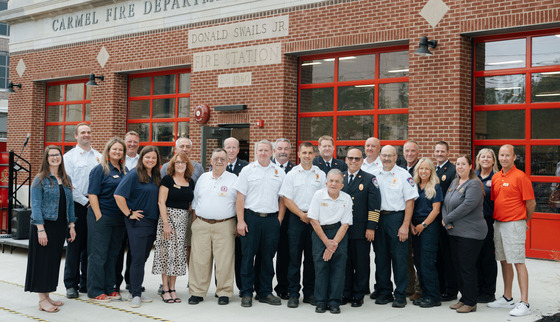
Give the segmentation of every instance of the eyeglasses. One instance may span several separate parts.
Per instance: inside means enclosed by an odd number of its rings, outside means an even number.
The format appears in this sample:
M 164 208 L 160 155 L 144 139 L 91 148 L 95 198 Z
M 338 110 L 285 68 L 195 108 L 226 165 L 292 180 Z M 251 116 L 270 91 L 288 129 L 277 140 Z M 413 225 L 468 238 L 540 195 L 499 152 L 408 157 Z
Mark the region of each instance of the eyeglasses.
M 175 164 L 178 165 L 186 165 L 186 162 L 182 161 L 176 161 Z
M 59 157 L 62 155 L 60 154 L 48 154 L 48 157 L 54 158 Z
M 383 158 L 390 158 L 396 155 L 394 154 L 380 154 L 380 157 Z
M 361 157 L 347 157 L 349 156 L 345 157 L 350 161 L 359 161 L 363 158 Z

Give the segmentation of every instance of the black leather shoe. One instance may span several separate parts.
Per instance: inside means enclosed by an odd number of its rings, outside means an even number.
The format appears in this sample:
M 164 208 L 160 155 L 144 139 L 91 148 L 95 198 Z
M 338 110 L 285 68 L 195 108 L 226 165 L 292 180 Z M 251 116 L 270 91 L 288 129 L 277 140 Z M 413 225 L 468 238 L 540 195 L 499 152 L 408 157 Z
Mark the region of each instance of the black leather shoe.
M 70 299 L 74 298 L 78 298 L 79 296 L 79 295 L 75 288 L 69 288 L 66 293 L 66 297 Z
M 351 303 L 351 307 L 361 307 L 363 303 L 363 299 L 361 299 L 353 298 Z
M 295 297 L 290 297 L 292 298 L 289 298 L 287 305 L 290 308 L 297 308 L 299 305 L 299 299 Z
M 188 304 L 190 304 L 194 305 L 198 304 L 202 301 L 203 301 L 204 298 L 203 297 L 195 296 L 194 295 L 192 296 L 188 299 Z
M 329 309 L 330 313 L 335 314 L 339 314 L 341 311 L 339 306 L 331 306 L 333 307 L 329 307 Z
M 343 297 L 341 303 L 341 305 L 345 305 L 351 302 L 352 300 L 352 299 L 347 297 Z
M 325 313 L 327 308 L 327 307 L 326 303 L 318 303 L 315 310 L 316 313 Z
M 441 306 L 441 301 L 436 301 L 432 299 L 427 298 L 423 298 L 425 299 L 422 299 L 419 305 L 420 307 L 425 308 L 429 308 L 437 306 Z
M 87 292 L 87 288 L 85 287 L 80 287 L 79 289 L 79 293 L 81 293 L 86 294 Z
M 252 296 L 243 296 L 241 300 L 241 306 L 244 307 L 251 307 L 252 305 Z
M 378 293 L 376 289 L 375 291 L 371 293 L 369 297 L 371 297 L 369 298 L 373 300 L 376 299 L 378 297 Z
M 457 299 L 457 295 L 456 294 L 454 295 L 447 293 L 443 293 L 441 296 L 441 301 L 444 302 L 452 301 Z
M 303 303 L 307 303 L 311 305 L 315 306 L 317 305 L 317 301 L 316 297 L 312 295 L 313 296 L 307 297 L 306 296 L 303 300 Z
M 160 284 L 157 292 L 158 295 L 162 295 L 163 293 L 163 284 Z
M 281 305 L 281 299 L 271 294 L 268 294 L 267 296 L 259 298 L 259 302 L 264 303 L 266 303 L 272 305 Z
M 407 303 L 406 299 L 395 299 L 392 304 L 392 307 L 397 308 L 403 308 L 405 307 Z
M 420 303 L 425 299 L 423 298 L 419 298 L 421 299 L 416 299 L 412 301 L 412 304 L 416 306 L 420 306 Z
M 394 301 L 392 300 L 394 300 L 392 295 L 380 295 L 382 296 L 377 296 L 376 301 L 375 299 L 375 304 L 384 305 Z
M 221 305 L 225 305 L 229 304 L 229 297 L 226 296 L 222 296 L 218 298 L 218 304 Z
M 257 302 L 260 298 L 259 294 L 255 294 L 255 300 L 257 300 Z
M 287 292 L 276 292 L 279 298 L 283 299 L 284 300 L 289 300 L 290 296 L 289 298 L 289 293 Z

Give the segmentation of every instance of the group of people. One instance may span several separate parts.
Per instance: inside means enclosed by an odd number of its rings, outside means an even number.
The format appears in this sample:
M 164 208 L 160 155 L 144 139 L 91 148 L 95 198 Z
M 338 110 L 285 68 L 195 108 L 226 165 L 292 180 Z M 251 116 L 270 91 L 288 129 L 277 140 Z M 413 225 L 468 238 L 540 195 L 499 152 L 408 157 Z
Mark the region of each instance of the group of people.
M 397 149 L 389 145 L 382 147 L 378 139 L 369 137 L 362 150 L 355 147 L 348 149 L 345 161 L 334 158 L 334 139 L 327 135 L 318 139 L 318 157 L 313 144 L 303 141 L 298 148 L 299 165 L 290 162 L 291 142 L 283 137 L 273 144 L 265 139 L 255 144 L 255 161 L 251 163 L 238 159 L 239 141 L 231 137 L 211 153 L 211 170 L 204 173 L 202 166 L 188 157 L 193 143 L 185 137 L 175 141 L 175 155 L 163 167 L 157 147 L 145 146 L 138 156 L 139 136 L 134 131 L 110 140 L 101 155 L 91 148 L 91 129 L 85 122 L 76 127 L 77 146 L 65 154 L 56 146 L 46 147 L 40 171 L 32 185 L 32 229 L 25 291 L 39 292 L 39 309 L 55 313 L 63 303 L 50 298 L 49 293 L 55 290 L 64 240 L 68 241 L 64 283 L 68 298 L 78 297 L 78 292 L 86 292 L 90 300 L 103 303 L 120 298 L 124 249 L 128 246 L 127 267 L 125 275 L 131 308 L 152 300 L 143 293 L 144 266 L 155 243 L 152 273 L 162 275 L 161 298 L 166 303 L 182 303 L 176 292 L 176 277 L 188 274 L 189 304 L 196 305 L 205 299 L 215 270 L 216 297 L 219 305 L 227 305 L 234 292 L 234 279 L 240 293 L 242 307 L 251 307 L 254 299 L 272 305 L 281 305 L 284 298 L 289 308 L 298 308 L 302 294 L 303 302 L 314 305 L 316 312 L 340 313 L 340 305 L 362 306 L 366 294 L 380 305 L 391 303 L 396 308 L 406 307 L 408 295 L 413 304 L 427 308 L 462 297 L 451 308 L 460 313 L 475 312 L 478 303 L 488 303 L 488 307 L 508 307 L 512 316 L 530 315 L 528 300 L 528 274 L 524 264 L 525 230 L 535 207 L 531 182 L 523 172 L 515 168 L 515 153 L 511 145 L 502 146 L 499 153 L 500 171 L 495 153 L 489 149 L 480 150 L 473 165 L 470 155 L 460 155 L 454 166 L 449 160 L 449 145 L 441 140 L 435 144 L 435 163 L 429 158 L 419 158 L 419 144 L 410 140 L 402 147 L 406 165 L 397 166 Z M 505 288 L 503 296 L 495 299 L 497 270 L 496 260 L 501 262 Z M 512 298 L 513 264 L 517 269 L 522 301 L 516 305 Z M 375 283 L 370 290 L 371 246 L 375 252 Z M 276 274 L 277 285 L 273 290 L 273 279 Z

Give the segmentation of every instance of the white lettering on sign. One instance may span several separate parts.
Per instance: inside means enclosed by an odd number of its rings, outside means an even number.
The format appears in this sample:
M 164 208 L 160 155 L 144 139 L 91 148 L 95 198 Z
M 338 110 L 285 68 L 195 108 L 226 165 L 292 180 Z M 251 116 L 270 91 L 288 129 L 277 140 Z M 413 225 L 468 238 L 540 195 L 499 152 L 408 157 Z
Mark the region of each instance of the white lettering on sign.
M 244 72 L 242 73 L 224 74 L 218 75 L 218 87 L 221 88 L 226 87 L 247 86 L 252 84 L 252 72 Z
M 262 45 L 236 48 L 197 53 L 193 54 L 193 72 L 223 69 L 243 67 L 276 64 L 281 63 L 281 43 L 274 43 Z
M 189 30 L 188 40 L 189 48 L 196 48 L 226 44 L 255 40 L 287 36 L 289 35 L 289 16 L 284 16 L 261 19 L 236 23 L 199 29 Z

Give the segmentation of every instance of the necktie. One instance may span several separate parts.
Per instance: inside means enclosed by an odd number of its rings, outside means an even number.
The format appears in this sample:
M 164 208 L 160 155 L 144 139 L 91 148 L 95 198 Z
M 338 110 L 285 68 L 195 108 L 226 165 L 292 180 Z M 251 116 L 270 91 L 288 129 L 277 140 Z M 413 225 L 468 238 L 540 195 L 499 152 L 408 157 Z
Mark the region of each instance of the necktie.
M 354 176 L 353 174 L 352 174 L 350 174 L 348 182 L 350 185 L 353 180 Z
M 437 173 L 440 169 L 440 166 L 438 166 L 440 165 L 436 166 L 436 171 Z
M 229 172 L 233 172 L 233 165 L 231 164 L 228 165 L 228 170 Z
M 331 169 L 331 167 L 330 162 L 326 162 L 326 164 L 327 174 Z

